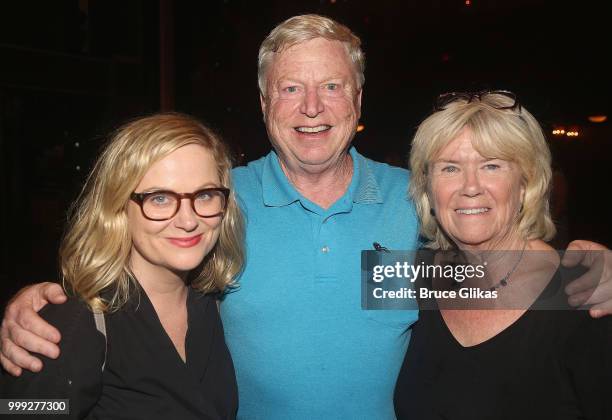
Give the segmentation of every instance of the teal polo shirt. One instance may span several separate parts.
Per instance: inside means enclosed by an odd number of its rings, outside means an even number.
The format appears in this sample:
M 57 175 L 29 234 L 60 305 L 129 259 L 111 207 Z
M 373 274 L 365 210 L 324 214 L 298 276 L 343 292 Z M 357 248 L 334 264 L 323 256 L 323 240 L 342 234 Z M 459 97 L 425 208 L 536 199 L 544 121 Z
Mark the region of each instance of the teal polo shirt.
M 275 152 L 233 171 L 233 181 L 247 223 L 246 238 L 247 260 L 237 288 L 227 296 L 221 306 L 226 338 L 235 365 L 239 394 L 239 419 L 394 419 L 393 390 L 410 336 L 406 329 L 417 319 L 417 311 L 369 311 L 361 309 L 360 251 L 373 249 L 373 241 L 394 250 L 413 250 L 417 248 L 418 228 L 415 210 L 407 195 L 408 175 L 406 170 L 367 159 L 352 148 L 353 176 L 346 193 L 328 209 L 324 209 L 300 195 L 284 175 Z

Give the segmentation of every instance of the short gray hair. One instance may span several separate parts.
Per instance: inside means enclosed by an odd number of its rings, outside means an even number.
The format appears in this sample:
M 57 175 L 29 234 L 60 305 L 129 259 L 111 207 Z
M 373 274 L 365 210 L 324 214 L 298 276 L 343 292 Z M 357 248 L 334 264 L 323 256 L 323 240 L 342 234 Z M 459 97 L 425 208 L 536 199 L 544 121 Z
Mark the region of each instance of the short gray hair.
M 361 40 L 347 27 L 329 18 L 314 14 L 308 14 L 291 17 L 274 28 L 261 44 L 258 57 L 258 85 L 263 96 L 266 92 L 266 76 L 269 65 L 275 53 L 279 53 L 291 46 L 317 38 L 322 38 L 332 41 L 338 41 L 342 42 L 352 63 L 355 67 L 355 72 L 358 88 L 362 87 L 365 81 L 364 71 L 365 67 L 365 55 L 361 49 Z

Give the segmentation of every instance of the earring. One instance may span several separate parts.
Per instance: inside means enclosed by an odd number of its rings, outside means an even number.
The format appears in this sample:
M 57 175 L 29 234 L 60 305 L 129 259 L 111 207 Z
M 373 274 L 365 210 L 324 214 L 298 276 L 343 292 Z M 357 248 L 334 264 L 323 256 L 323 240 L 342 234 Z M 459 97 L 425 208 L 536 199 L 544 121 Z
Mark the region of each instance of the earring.
M 435 210 L 434 208 L 430 208 L 430 215 L 434 217 L 436 216 Z

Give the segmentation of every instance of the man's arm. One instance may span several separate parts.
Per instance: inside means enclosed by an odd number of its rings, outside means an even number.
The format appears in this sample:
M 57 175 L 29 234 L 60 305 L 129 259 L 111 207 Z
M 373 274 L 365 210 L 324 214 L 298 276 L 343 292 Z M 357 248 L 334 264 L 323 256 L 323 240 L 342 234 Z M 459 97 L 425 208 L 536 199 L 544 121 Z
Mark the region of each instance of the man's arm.
M 54 327 L 41 318 L 37 313 L 48 303 L 58 304 L 66 302 L 66 295 L 59 284 L 46 282 L 26 287 L 16 294 L 7 306 L 0 330 L 0 361 L 4 369 L 13 376 L 20 376 L 23 368 L 35 372 L 41 371 L 43 365 L 41 360 L 33 356 L 28 352 L 35 352 L 53 359 L 57 358 L 60 352 L 58 344 L 61 338 L 60 332 Z
M 570 243 L 565 254 L 561 264 L 567 267 L 572 267 L 579 264 L 587 266 L 590 270 L 566 286 L 566 292 L 569 296 L 569 303 L 574 306 L 593 305 L 590 309 L 591 316 L 597 318 L 607 315 L 612 315 L 612 251 L 600 244 L 588 241 L 577 240 Z
M 59 331 L 37 315 L 37 311 L 48 303 L 62 303 L 67 299 L 59 285 L 52 283 L 43 283 L 25 288 L 16 295 L 7 308 L 0 332 L 1 344 L 0 361 L 5 369 L 13 375 L 19 376 L 22 368 L 35 372 L 42 370 L 42 362 L 37 358 L 28 353 L 35 352 L 56 359 L 59 355 L 59 342 L 61 337 Z M 581 264 L 588 267 L 589 271 L 568 285 L 565 291 L 570 295 L 569 302 L 577 306 L 584 304 L 593 305 L 590 311 L 591 316 L 598 317 L 612 314 L 612 252 L 605 247 L 597 243 L 586 241 L 574 241 L 568 245 L 568 251 L 574 251 L 565 254 L 562 264 L 569 267 Z

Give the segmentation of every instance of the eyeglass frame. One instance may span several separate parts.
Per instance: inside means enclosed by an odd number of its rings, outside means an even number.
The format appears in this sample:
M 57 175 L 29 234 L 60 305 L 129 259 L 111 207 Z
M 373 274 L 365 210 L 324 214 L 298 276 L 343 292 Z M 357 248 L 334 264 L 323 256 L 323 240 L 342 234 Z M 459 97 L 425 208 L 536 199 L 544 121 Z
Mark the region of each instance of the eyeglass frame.
M 223 216 L 227 208 L 230 193 L 230 189 L 223 187 L 214 187 L 212 188 L 204 188 L 191 193 L 179 193 L 169 190 L 161 190 L 138 193 L 134 192 L 130 194 L 130 199 L 140 206 L 142 215 L 147 219 L 153 221 L 164 221 L 169 220 L 176 216 L 182 204 L 182 200 L 186 198 L 190 200 L 192 210 L 198 217 L 209 218 Z M 157 194 L 166 194 L 173 195 L 177 200 L 177 204 L 174 213 L 169 217 L 161 219 L 152 218 L 146 215 L 144 208 L 144 201 L 150 196 Z M 198 213 L 195 208 L 195 197 L 203 192 L 207 192 L 210 191 L 222 192 L 224 199 L 224 205 L 222 210 L 218 213 L 205 216 Z
M 521 109 L 521 105 L 516 94 L 510 91 L 504 90 L 483 90 L 476 92 L 449 92 L 438 95 L 434 103 L 434 112 L 445 110 L 448 105 L 457 100 L 464 99 L 468 102 L 465 103 L 470 103 L 475 99 L 481 101 L 484 96 L 492 94 L 502 95 L 513 100 L 512 105 L 506 106 L 496 106 L 490 105 L 494 108 L 500 110 L 514 110 L 518 108 L 519 112 Z

